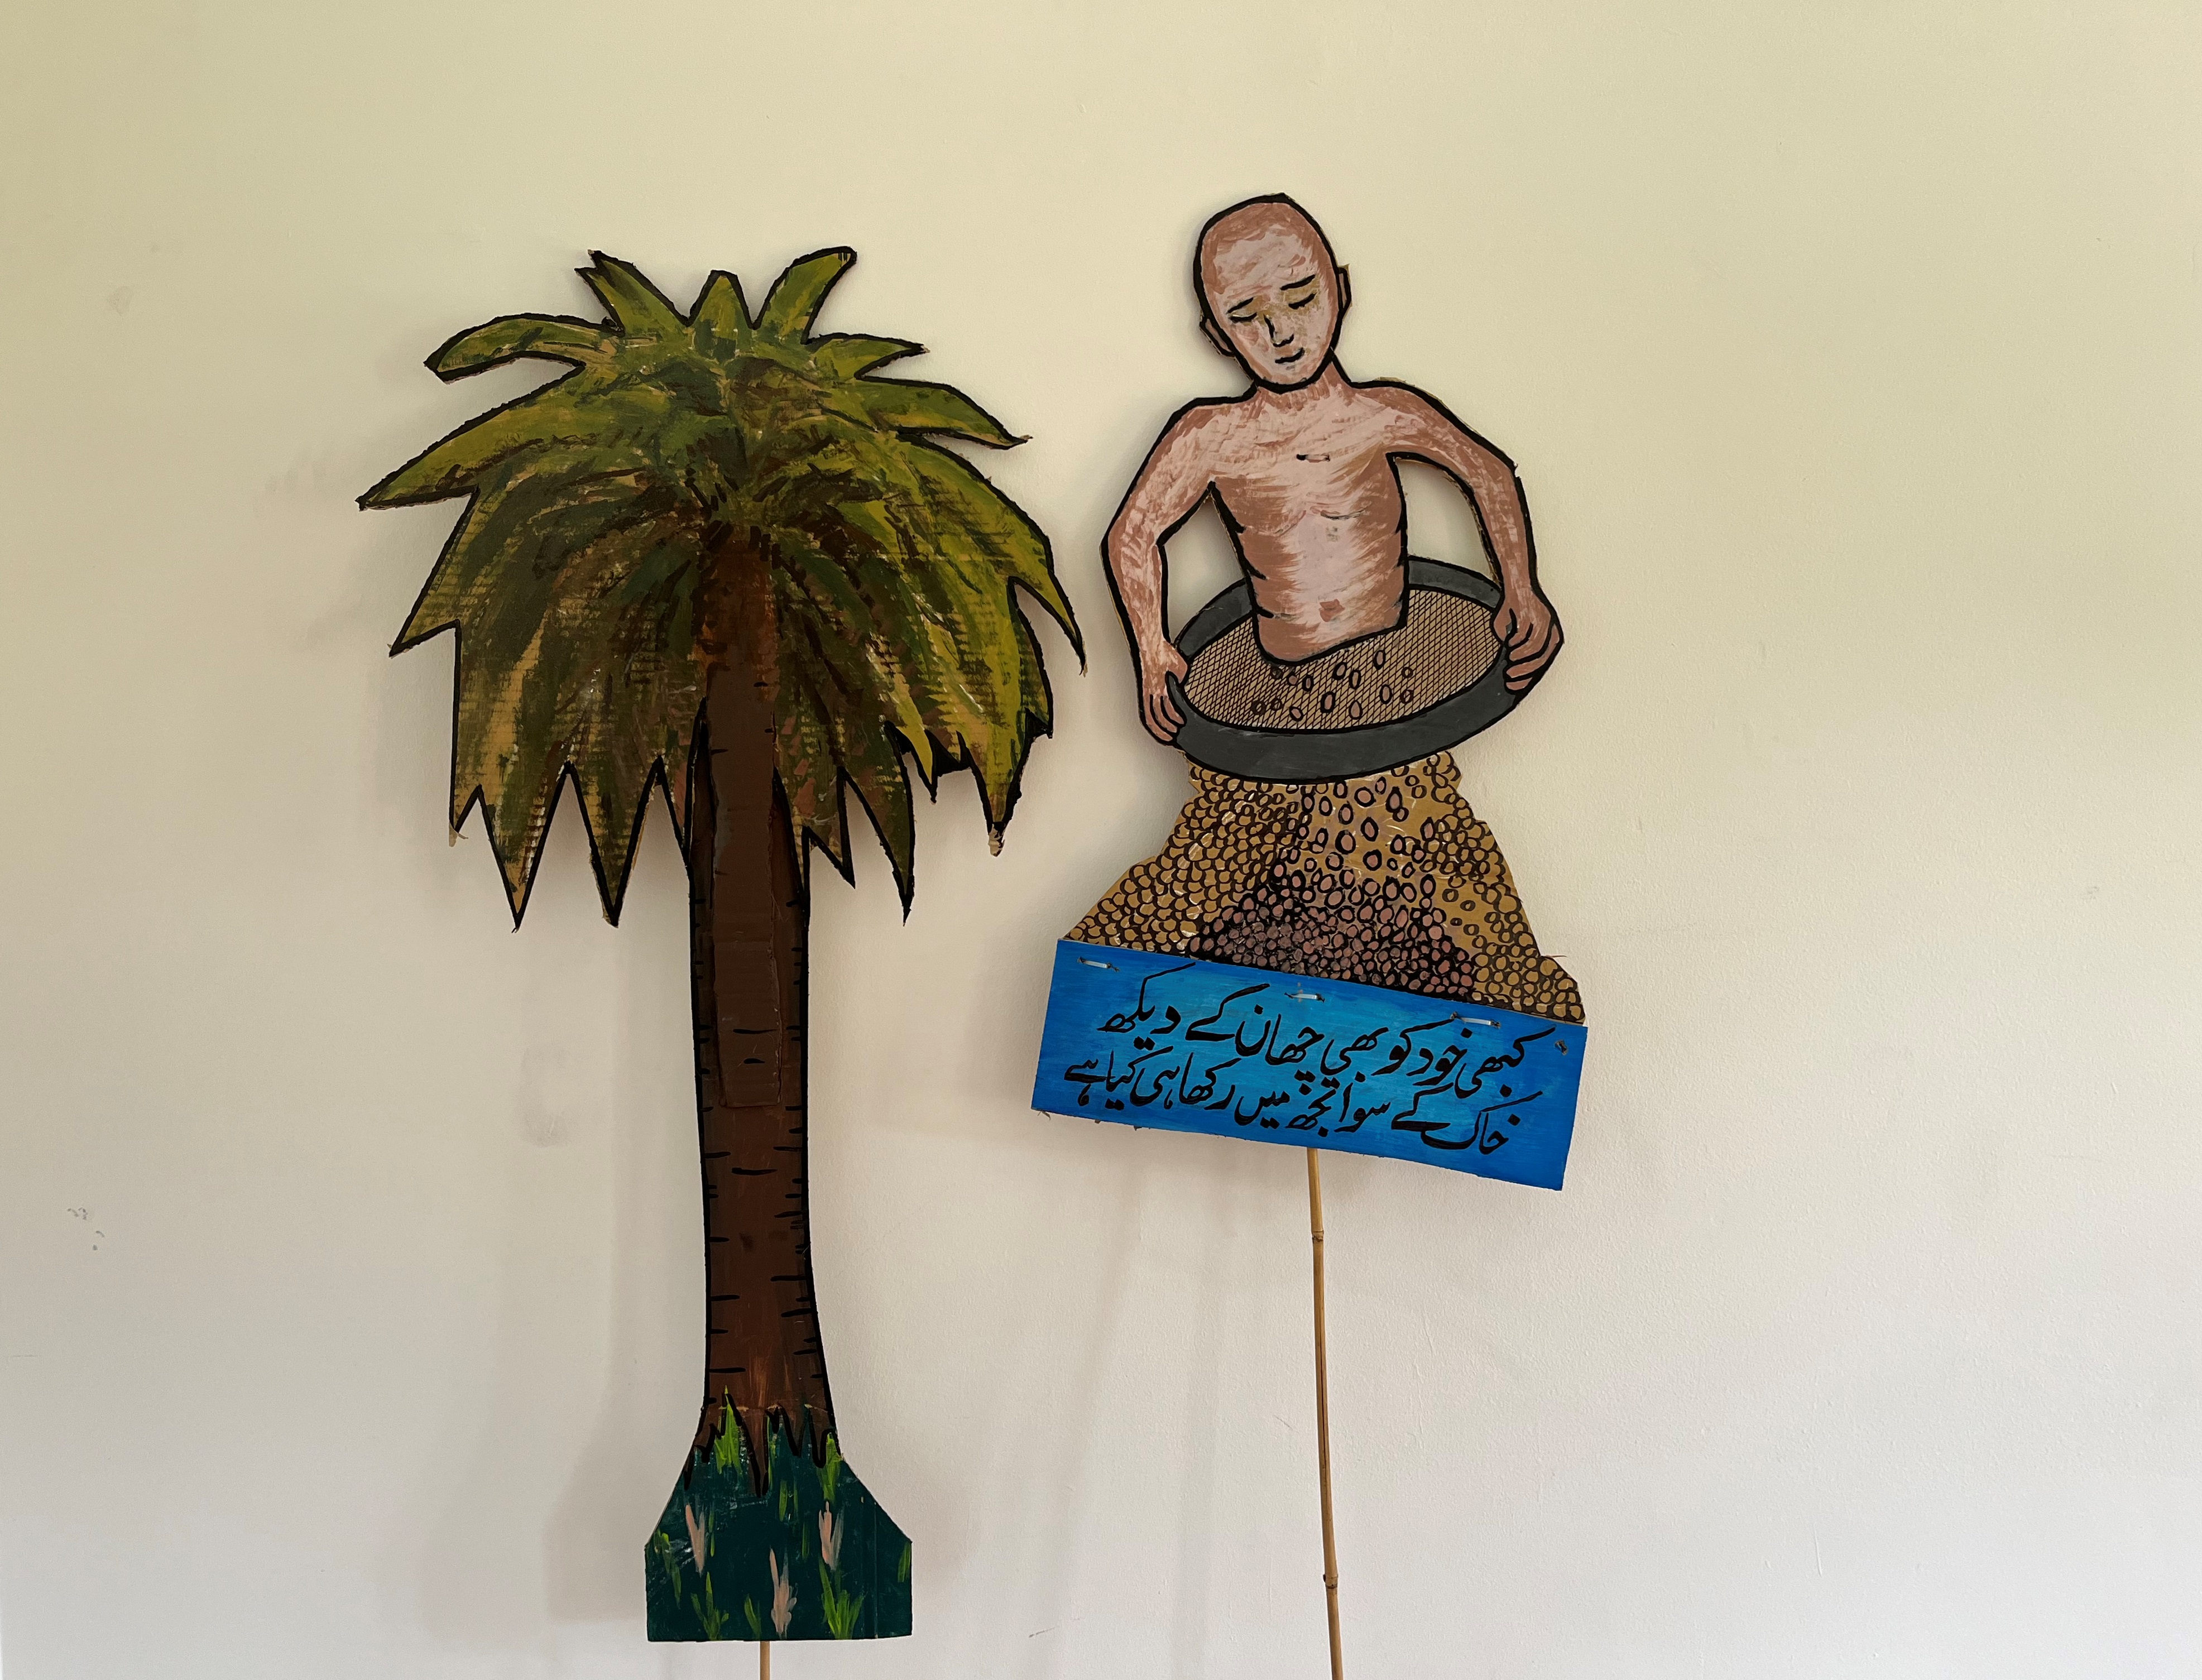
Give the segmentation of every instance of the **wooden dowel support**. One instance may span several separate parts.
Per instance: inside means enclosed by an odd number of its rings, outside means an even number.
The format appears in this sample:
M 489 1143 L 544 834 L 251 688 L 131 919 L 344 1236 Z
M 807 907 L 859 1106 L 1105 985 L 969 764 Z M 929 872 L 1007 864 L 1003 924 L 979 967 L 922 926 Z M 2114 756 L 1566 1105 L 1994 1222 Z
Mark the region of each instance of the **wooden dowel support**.
M 1339 1576 L 1334 1537 L 1327 1371 L 1327 1324 L 1325 1295 L 1325 1251 L 1319 1152 L 1311 1147 L 1306 1150 L 1312 1258 L 1317 1439 L 1325 1587 L 1332 1680 L 1343 1680 L 1342 1650 L 1338 1592 Z

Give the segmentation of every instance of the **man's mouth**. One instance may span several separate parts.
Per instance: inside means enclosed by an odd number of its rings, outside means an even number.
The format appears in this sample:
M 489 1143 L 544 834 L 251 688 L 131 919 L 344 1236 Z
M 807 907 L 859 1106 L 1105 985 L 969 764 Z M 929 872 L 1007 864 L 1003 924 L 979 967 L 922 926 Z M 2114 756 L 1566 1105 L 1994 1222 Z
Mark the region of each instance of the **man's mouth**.
M 1275 359 L 1281 364 L 1289 364 L 1296 362 L 1304 355 L 1304 349 L 1295 349 L 1289 354 L 1278 357 Z

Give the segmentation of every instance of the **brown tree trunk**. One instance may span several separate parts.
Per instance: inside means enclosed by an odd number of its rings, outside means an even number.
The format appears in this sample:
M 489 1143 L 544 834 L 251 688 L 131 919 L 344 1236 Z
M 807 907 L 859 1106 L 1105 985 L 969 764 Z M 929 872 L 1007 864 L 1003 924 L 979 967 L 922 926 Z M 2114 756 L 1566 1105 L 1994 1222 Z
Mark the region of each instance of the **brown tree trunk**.
M 807 1196 L 807 905 L 786 804 L 776 775 L 777 656 L 768 593 L 754 585 L 727 604 L 730 634 L 716 637 L 694 752 L 689 812 L 692 978 L 708 1294 L 704 1395 L 695 1446 L 708 1447 L 734 1412 L 761 1471 L 775 1419 L 798 1448 L 821 1453 L 833 1415 L 813 1292 Z

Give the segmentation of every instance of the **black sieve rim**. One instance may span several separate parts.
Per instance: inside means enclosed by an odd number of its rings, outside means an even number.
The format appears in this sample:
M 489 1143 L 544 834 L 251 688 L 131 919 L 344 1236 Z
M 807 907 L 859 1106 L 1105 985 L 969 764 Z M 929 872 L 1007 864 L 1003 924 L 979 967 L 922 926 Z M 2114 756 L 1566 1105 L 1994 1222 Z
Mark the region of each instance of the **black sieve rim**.
M 1447 749 L 1498 722 L 1519 703 L 1522 694 L 1506 687 L 1507 650 L 1503 643 L 1491 666 L 1471 683 L 1404 718 L 1334 730 L 1275 729 L 1225 724 L 1197 710 L 1176 676 L 1167 681 L 1184 721 L 1174 743 L 1198 765 L 1244 780 L 1286 782 L 1325 781 L 1376 774 Z M 1184 627 L 1175 644 L 1189 663 L 1223 634 L 1253 614 L 1251 587 L 1243 580 L 1216 596 Z M 1469 599 L 1496 612 L 1504 597 L 1495 582 L 1479 573 L 1451 564 L 1409 557 L 1408 588 L 1434 590 Z

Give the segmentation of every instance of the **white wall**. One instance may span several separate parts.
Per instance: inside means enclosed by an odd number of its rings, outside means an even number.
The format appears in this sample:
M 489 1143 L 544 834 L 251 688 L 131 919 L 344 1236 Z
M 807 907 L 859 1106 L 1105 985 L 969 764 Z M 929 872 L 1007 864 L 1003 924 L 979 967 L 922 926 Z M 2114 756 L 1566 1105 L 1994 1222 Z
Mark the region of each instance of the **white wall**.
M 1291 1151 L 1081 1126 L 1025 1110 L 1051 941 L 1168 826 L 1182 766 L 1144 739 L 1095 545 L 1153 428 L 1227 372 L 1190 330 L 1188 239 L 1221 203 L 1284 187 L 1322 217 L 1357 280 L 1348 367 L 1423 382 L 1520 459 L 1569 651 L 1530 706 L 1462 755 L 1545 939 L 1582 981 L 1593 1044 L 1568 1190 L 1557 1196 L 1356 1158 L 1328 1167 L 1345 1647 L 1357 1675 L 2169 1677 L 2202 1671 L 2197 908 L 2202 244 L 2192 5 L 1039 6 L 47 4 L 0 21 L 0 712 L 9 722 L 0 897 L 0 1629 L 7 1677 L 698 1677 L 748 1673 L 751 1654 L 644 1644 L 639 1557 L 692 1425 L 702 1312 L 679 858 L 654 821 L 623 927 L 602 923 L 569 811 L 524 932 L 511 933 L 481 840 L 444 845 L 449 645 L 384 657 L 451 514 L 355 512 L 361 488 L 522 376 L 440 387 L 418 363 L 446 333 L 503 311 L 584 307 L 568 268 L 601 245 L 686 296 L 714 264 L 758 280 L 820 244 L 861 249 L 827 324 L 925 337 L 949 377 L 1036 438 L 996 470 L 1052 533 L 1094 656 L 1084 678 L 1051 636 L 1062 707 L 999 860 L 963 785 L 921 816 L 920 896 L 903 926 L 880 858 L 819 893 L 815 1175 L 820 1294 L 851 1459 L 916 1541 L 919 1632 L 904 1645 L 783 1651 L 781 1676 L 1311 1677 L 1322 1670 L 1301 1160 Z

